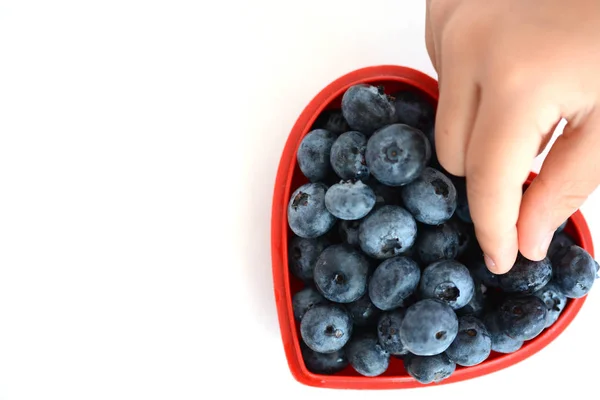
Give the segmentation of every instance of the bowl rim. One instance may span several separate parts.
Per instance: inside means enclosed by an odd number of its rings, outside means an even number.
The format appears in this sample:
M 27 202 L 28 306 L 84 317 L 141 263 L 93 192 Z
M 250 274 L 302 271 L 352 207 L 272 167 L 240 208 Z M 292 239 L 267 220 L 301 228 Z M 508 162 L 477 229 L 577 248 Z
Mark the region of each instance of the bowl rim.
M 410 376 L 394 377 L 383 376 L 375 377 L 325 375 L 314 374 L 307 370 L 302 359 L 300 344 L 300 339 L 296 333 L 292 307 L 292 296 L 290 288 L 287 249 L 288 240 L 287 217 L 287 207 L 296 161 L 296 152 L 302 137 L 307 133 L 317 117 L 333 100 L 337 98 L 351 85 L 376 81 L 395 81 L 407 84 L 416 88 L 428 95 L 437 103 L 439 95 L 437 81 L 424 73 L 409 67 L 393 65 L 379 65 L 354 70 L 336 79 L 319 92 L 304 109 L 290 131 L 281 156 L 276 178 L 272 205 L 271 224 L 271 249 L 273 286 L 281 336 L 288 365 L 293 376 L 299 383 L 310 386 L 325 388 L 350 389 L 402 389 L 442 385 L 471 379 L 498 371 L 511 366 L 532 356 L 547 346 L 568 327 L 583 305 L 587 296 L 571 300 L 555 324 L 533 340 L 529 341 L 517 352 L 502 355 L 494 359 L 475 366 L 458 370 L 449 378 L 441 382 L 424 385 L 417 382 Z M 594 258 L 594 248 L 590 230 L 582 213 L 578 210 L 570 218 L 570 224 L 574 230 L 580 246 L 586 249 Z M 538 174 L 531 172 L 525 184 L 530 184 Z

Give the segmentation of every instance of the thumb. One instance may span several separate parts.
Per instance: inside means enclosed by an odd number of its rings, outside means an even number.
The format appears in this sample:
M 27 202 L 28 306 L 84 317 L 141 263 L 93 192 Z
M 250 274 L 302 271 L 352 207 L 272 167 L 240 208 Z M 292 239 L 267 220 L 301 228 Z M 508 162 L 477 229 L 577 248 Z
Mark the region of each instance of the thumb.
M 558 137 L 548 154 L 539 174 L 534 180 L 523 196 L 519 218 L 517 225 L 519 240 L 519 249 L 524 256 L 532 260 L 540 260 L 545 257 L 552 238 L 557 228 L 579 208 L 600 183 L 600 112 L 596 109 L 577 125 L 567 124 L 562 135 Z

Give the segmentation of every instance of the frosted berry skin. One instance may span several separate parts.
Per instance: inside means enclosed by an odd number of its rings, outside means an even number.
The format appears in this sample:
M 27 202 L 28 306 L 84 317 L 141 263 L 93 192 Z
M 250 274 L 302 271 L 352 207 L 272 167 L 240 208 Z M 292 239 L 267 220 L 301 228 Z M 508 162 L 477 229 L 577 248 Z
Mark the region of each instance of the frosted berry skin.
M 456 369 L 456 364 L 444 353 L 432 356 L 426 356 L 408 355 L 404 360 L 404 365 L 407 373 L 420 383 L 425 384 L 434 383 L 438 383 L 450 377 Z
M 371 332 L 355 335 L 345 348 L 348 359 L 353 368 L 360 374 L 364 376 L 374 377 L 383 374 L 389 366 L 390 354 L 384 350 L 378 341 L 377 336 Z
M 344 220 L 356 220 L 361 219 L 367 215 L 373 208 L 376 202 L 376 196 L 372 189 L 361 181 L 345 181 L 332 185 L 327 191 L 325 195 L 325 204 L 328 211 L 337 218 Z
M 312 350 L 321 353 L 332 353 L 341 350 L 351 338 L 353 330 L 352 321 L 350 315 L 341 305 L 330 303 L 317 305 L 306 311 L 300 323 L 300 331 L 302 339 L 307 346 Z
M 368 285 L 368 290 L 369 296 L 374 305 L 381 310 L 385 311 L 394 309 L 403 305 L 405 300 L 416 291 L 421 275 L 420 269 L 417 263 L 409 257 L 403 256 L 398 256 L 383 261 L 375 270 L 372 275 Z
M 552 277 L 552 266 L 548 258 L 538 261 L 531 261 L 519 254 L 511 270 L 504 274 L 498 275 L 498 280 L 499 286 L 504 292 L 511 293 L 522 293 L 531 294 L 545 286 L 549 282 Z
M 343 180 L 358 180 L 367 181 L 370 175 L 369 170 L 366 164 L 365 155 L 367 140 L 367 136 L 357 131 L 349 131 L 340 135 L 332 145 L 330 157 L 331 166 L 338 177 Z
M 447 356 L 458 365 L 465 366 L 472 366 L 480 364 L 488 358 L 491 352 L 491 337 L 484 323 L 473 315 L 459 317 L 459 330 L 457 335 L 453 342 L 446 351 Z
M 334 226 L 336 219 L 327 209 L 325 205 L 325 197 L 328 187 L 322 183 L 308 183 L 301 186 L 292 193 L 289 201 L 287 213 L 288 223 L 293 233 L 302 238 L 316 238 L 325 234 Z
M 423 270 L 420 282 L 419 291 L 422 298 L 433 298 L 441 301 L 449 305 L 452 309 L 457 310 L 467 305 L 471 300 L 474 294 L 474 281 L 469 272 L 466 266 L 454 260 L 443 260 L 432 263 Z
M 375 209 L 367 216 L 363 220 L 360 226 L 358 239 L 361 250 L 370 257 L 377 259 L 385 259 L 400 255 L 408 251 L 413 245 L 417 236 L 417 225 L 412 215 L 405 209 L 398 206 L 386 205 Z
M 457 206 L 457 192 L 451 180 L 443 173 L 431 167 L 427 167 L 416 179 L 402 188 L 401 193 L 401 198 L 405 207 L 414 217 L 419 222 L 429 225 L 439 225 L 449 220 L 453 215 Z
M 554 281 L 567 298 L 580 298 L 588 294 L 595 282 L 598 269 L 598 264 L 586 250 L 576 245 L 571 245 L 560 250 L 555 254 L 553 259 Z
M 497 321 L 499 329 L 515 340 L 525 341 L 533 339 L 541 333 L 546 326 L 547 311 L 545 303 L 538 297 L 531 295 L 524 295 L 517 297 L 509 297 L 502 303 L 497 313 Z
M 370 135 L 378 129 L 394 122 L 396 118 L 395 113 L 395 106 L 386 94 L 382 86 L 377 87 L 367 84 L 358 84 L 352 86 L 347 89 L 342 98 L 341 105 L 342 113 L 350 128 L 366 135 Z

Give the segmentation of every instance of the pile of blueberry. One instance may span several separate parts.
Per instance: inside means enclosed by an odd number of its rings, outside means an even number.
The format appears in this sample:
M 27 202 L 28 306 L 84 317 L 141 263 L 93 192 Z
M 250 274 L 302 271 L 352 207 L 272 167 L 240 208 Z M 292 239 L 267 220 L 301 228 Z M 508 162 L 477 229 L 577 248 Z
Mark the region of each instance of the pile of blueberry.
M 408 374 L 421 383 L 439 382 L 451 376 L 457 368 L 474 366 L 486 360 L 493 353 L 513 353 L 554 323 L 570 299 L 587 295 L 596 278 L 599 264 L 564 231 L 565 223 L 557 230 L 547 257 L 537 263 L 520 255 L 510 272 L 496 276 L 486 268 L 474 231 L 468 208 L 465 179 L 449 175 L 436 160 L 434 140 L 435 110 L 419 93 L 407 89 L 389 96 L 383 88 L 361 83 L 348 88 L 342 98 L 341 109 L 324 111 L 300 144 L 297 154 L 298 166 L 308 181 L 292 193 L 287 210 L 288 224 L 293 233 L 288 248 L 290 273 L 306 285 L 293 295 L 293 312 L 299 326 L 303 359 L 307 369 L 316 374 L 336 374 L 350 365 L 359 375 L 374 377 L 386 373 L 393 357 L 401 359 Z

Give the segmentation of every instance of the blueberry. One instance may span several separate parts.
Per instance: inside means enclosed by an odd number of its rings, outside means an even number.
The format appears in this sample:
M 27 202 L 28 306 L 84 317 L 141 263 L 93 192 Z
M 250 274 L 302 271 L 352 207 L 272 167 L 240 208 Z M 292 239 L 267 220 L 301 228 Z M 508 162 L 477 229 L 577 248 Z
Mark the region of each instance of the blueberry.
M 325 237 L 311 238 L 303 238 L 295 236 L 289 241 L 288 256 L 288 262 L 291 273 L 298 278 L 305 282 L 313 282 L 313 274 L 314 266 L 318 257 L 321 253 L 330 243 Z
M 377 327 L 378 339 L 383 349 L 392 355 L 404 355 L 408 354 L 408 350 L 405 348 L 400 339 L 400 327 L 406 311 L 402 308 L 398 308 L 391 311 L 385 312 L 379 317 Z
M 361 219 L 367 215 L 375 206 L 376 198 L 374 193 L 370 187 L 366 185 L 358 179 L 357 181 L 346 181 L 335 184 L 328 189 L 325 196 L 325 204 L 328 211 L 336 217 L 343 220 L 356 220 Z
M 444 353 L 434 355 L 432 356 L 424 356 L 412 355 L 405 357 L 404 364 L 407 373 L 420 383 L 423 384 L 438 383 L 450 377 L 456 369 L 456 364 Z
M 338 351 L 344 347 L 352 335 L 353 329 L 352 319 L 348 312 L 340 305 L 331 303 L 316 305 L 307 310 L 300 322 L 300 330 L 301 336 L 304 342 L 311 350 L 321 353 L 332 353 Z
M 477 317 L 481 317 L 485 310 L 487 301 L 487 287 L 482 283 L 478 280 L 474 279 L 474 293 L 470 301 L 464 306 L 457 310 L 457 315 L 462 316 L 468 315 L 472 315 Z
M 453 259 L 457 256 L 459 247 L 459 240 L 458 231 L 450 223 L 445 223 L 437 226 L 422 225 L 418 227 L 418 232 L 415 244 L 415 248 L 420 259 L 423 264 L 430 264 L 436 261 L 447 259 Z
M 350 341 L 346 348 L 346 353 L 349 361 L 355 371 L 364 376 L 374 377 L 383 374 L 389 366 L 390 356 L 382 347 L 379 343 L 376 335 L 369 332 L 355 335 Z
M 465 366 L 473 366 L 481 363 L 488 358 L 491 352 L 491 337 L 484 323 L 473 315 L 459 317 L 459 324 L 458 333 L 455 339 L 446 351 L 447 356 L 458 365 Z
M 517 340 L 510 337 L 499 327 L 498 321 L 498 317 L 496 313 L 490 313 L 485 315 L 484 319 L 484 323 L 490 335 L 492 344 L 491 346 L 492 350 L 498 353 L 507 354 L 513 353 L 519 350 L 524 343 L 522 340 Z
M 299 167 L 305 177 L 312 182 L 316 182 L 324 180 L 332 171 L 330 159 L 331 148 L 336 139 L 336 135 L 329 131 L 324 129 L 316 129 L 308 133 L 302 140 L 297 152 L 297 159 Z
M 432 263 L 423 270 L 419 288 L 419 292 L 422 298 L 437 299 L 449 305 L 452 309 L 456 310 L 461 308 L 468 304 L 474 293 L 474 282 L 467 267 L 460 263 L 454 260 L 443 260 Z
M 369 261 L 362 253 L 348 245 L 344 244 L 336 244 L 325 249 L 318 258 L 314 270 L 314 280 L 317 288 L 325 298 L 331 301 L 339 303 L 349 303 L 357 300 L 367 292 L 367 281 L 369 269 Z
M 552 266 L 548 258 L 538 261 L 532 261 L 519 254 L 514 265 L 508 273 L 498 275 L 498 279 L 499 287 L 506 292 L 511 293 L 525 293 L 530 294 L 545 286 L 549 282 L 552 277 Z
M 455 212 L 456 216 L 463 222 L 472 224 L 473 222 L 470 213 L 468 202 L 467 192 L 466 187 L 466 179 L 463 177 L 449 176 L 454 185 L 457 193 L 457 206 Z
M 428 166 L 418 178 L 413 181 L 402 188 L 401 193 L 401 197 L 405 206 L 411 213 L 417 221 L 430 225 L 438 225 L 445 222 L 451 218 L 456 210 L 457 202 L 457 195 L 455 187 L 449 178 L 441 172 Z
M 458 332 L 458 319 L 453 309 L 445 303 L 435 299 L 425 299 L 419 301 L 407 308 L 400 330 L 400 338 L 406 349 L 412 354 L 424 356 L 430 356 L 442 353 L 448 348 L 455 338 Z
M 295 293 L 292 299 L 293 312 L 294 316 L 297 320 L 301 320 L 307 310 L 308 310 L 316 305 L 326 302 L 325 298 L 312 286 L 308 286 Z
M 413 181 L 422 173 L 431 158 L 431 150 L 429 142 L 421 131 L 404 124 L 391 124 L 377 131 L 369 138 L 365 154 L 366 162 L 370 172 L 379 182 L 389 186 L 403 186 Z
M 393 94 L 396 118 L 397 122 L 409 125 L 423 131 L 430 129 L 434 125 L 435 119 L 435 113 L 432 104 L 422 95 L 416 92 L 409 90 L 404 90 Z
M 540 298 L 545 303 L 547 311 L 546 323 L 545 327 L 547 328 L 551 326 L 555 323 L 567 304 L 567 298 L 561 291 L 554 281 L 550 281 L 547 285 L 535 292 L 534 295 Z
M 313 125 L 312 129 L 324 129 L 329 131 L 335 134 L 341 134 L 349 130 L 349 125 L 345 120 L 343 116 L 342 111 L 338 109 L 330 109 L 322 112 L 317 118 Z
M 561 232 L 555 233 L 552 240 L 547 253 L 547 257 L 554 263 L 554 256 L 558 253 L 563 249 L 575 244 L 575 242 L 565 231 Z
M 374 271 L 368 285 L 368 290 L 369 296 L 374 305 L 378 308 L 385 311 L 394 309 L 402 305 L 403 301 L 413 294 L 418 286 L 421 274 L 420 268 L 416 262 L 409 258 L 404 256 L 398 256 L 383 261 Z
M 355 326 L 361 328 L 370 326 L 375 324 L 381 312 L 371 301 L 367 292 L 362 297 L 355 301 L 347 304 L 346 307 L 352 318 Z
M 506 299 L 498 309 L 497 319 L 498 327 L 513 339 L 524 341 L 531 340 L 540 334 L 545 327 L 547 315 L 547 311 L 545 303 L 538 297 L 531 295 L 526 295 L 518 297 L 510 297 Z
M 417 226 L 413 217 L 408 211 L 401 207 L 397 206 L 386 205 L 372 211 L 369 215 L 365 217 L 359 228 L 359 243 L 362 251 L 371 257 L 378 259 L 386 259 L 403 253 L 409 250 L 414 244 L 417 234 Z
M 361 225 L 362 220 L 340 220 L 338 226 L 339 234 L 342 241 L 352 246 L 359 247 L 359 242 L 358 238 L 360 223 Z
M 367 137 L 362 133 L 355 131 L 349 131 L 340 135 L 334 143 L 331 149 L 330 159 L 331 165 L 335 173 L 343 180 L 361 180 L 366 181 L 369 177 L 369 170 L 366 164 L 365 158 L 365 154 L 367 142 Z
M 315 238 L 324 235 L 334 226 L 336 219 L 327 209 L 325 205 L 325 195 L 327 190 L 327 186 L 321 183 L 308 183 L 299 187 L 291 196 L 288 207 L 288 224 L 293 232 L 299 237 L 308 238 Z
M 331 353 L 320 353 L 312 350 L 303 342 L 300 343 L 303 360 L 307 369 L 312 373 L 326 375 L 333 375 L 345 369 L 349 364 L 344 348 Z
M 389 97 L 386 95 L 383 87 L 377 87 L 366 84 L 356 84 L 347 89 L 342 98 L 341 107 L 343 115 L 349 126 L 353 129 L 368 135 L 380 128 L 391 123 L 395 120 L 395 108 Z
M 562 249 L 554 255 L 553 263 L 554 273 L 554 280 L 556 284 L 567 298 L 581 298 L 589 293 L 596 278 L 597 268 L 597 264 L 591 255 L 581 247 L 577 245 L 572 245 Z

